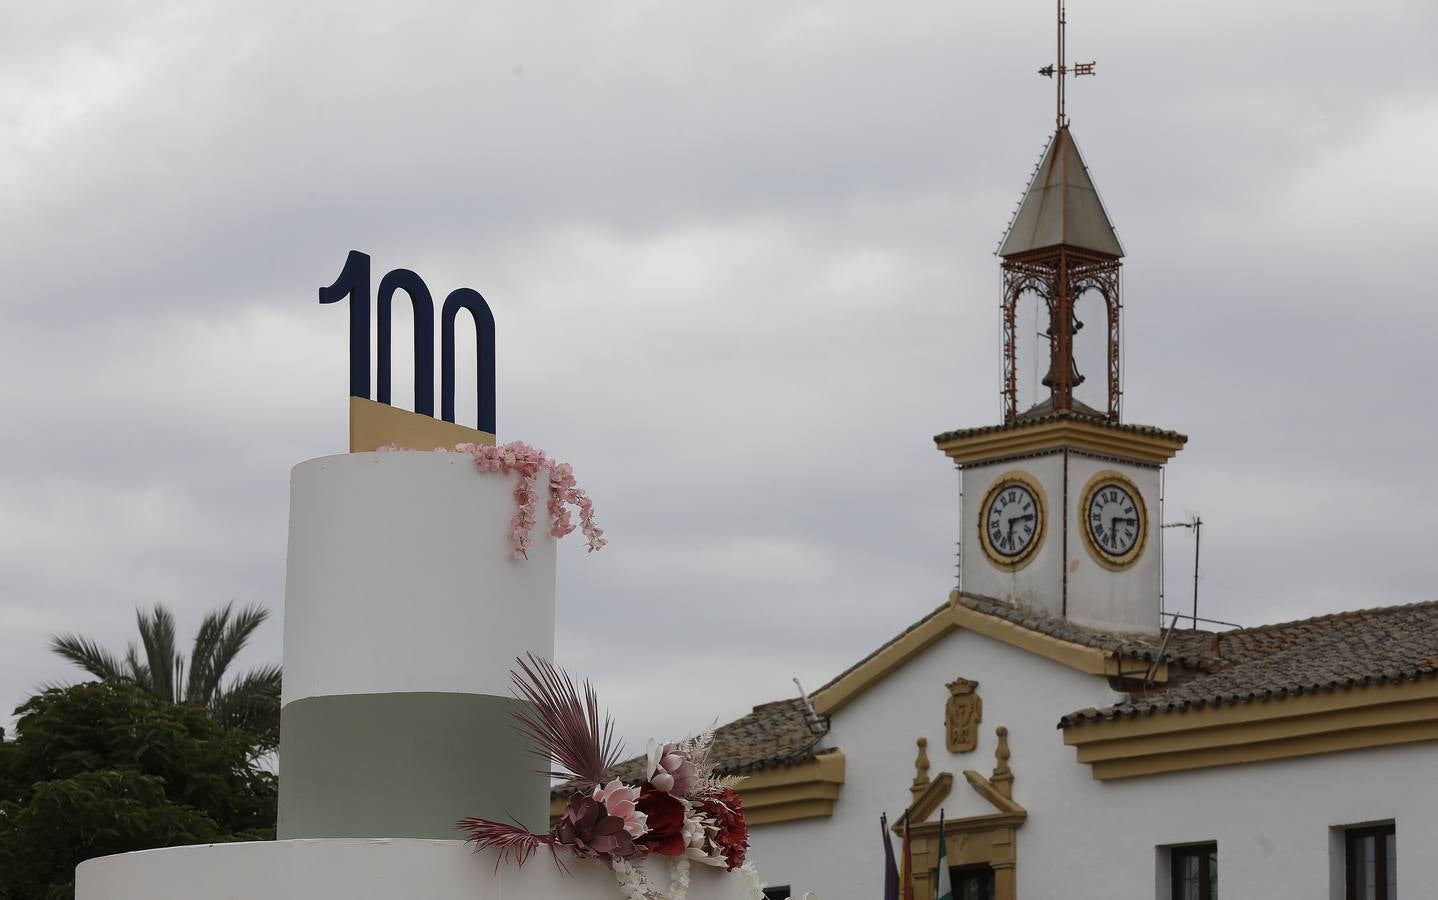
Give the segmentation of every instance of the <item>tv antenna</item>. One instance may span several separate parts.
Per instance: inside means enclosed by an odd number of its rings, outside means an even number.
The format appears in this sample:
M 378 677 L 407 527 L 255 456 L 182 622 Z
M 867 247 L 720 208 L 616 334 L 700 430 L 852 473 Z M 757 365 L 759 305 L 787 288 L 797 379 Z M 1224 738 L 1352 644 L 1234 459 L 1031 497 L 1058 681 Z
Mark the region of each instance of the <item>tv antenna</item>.
M 1185 522 L 1164 523 L 1161 527 L 1165 529 L 1172 528 L 1185 528 L 1192 529 L 1195 541 L 1193 587 L 1193 609 L 1192 618 L 1196 629 L 1199 620 L 1198 613 L 1199 559 L 1202 519 L 1196 513 L 1189 521 Z

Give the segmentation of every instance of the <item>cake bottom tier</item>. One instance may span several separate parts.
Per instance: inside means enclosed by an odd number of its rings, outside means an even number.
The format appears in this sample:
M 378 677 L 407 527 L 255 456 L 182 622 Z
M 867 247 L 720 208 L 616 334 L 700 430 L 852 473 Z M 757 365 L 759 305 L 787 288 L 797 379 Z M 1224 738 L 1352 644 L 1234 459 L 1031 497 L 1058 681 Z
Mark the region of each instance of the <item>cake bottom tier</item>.
M 624 897 L 613 873 L 596 860 L 564 859 L 567 871 L 561 871 L 544 849 L 519 868 L 507 862 L 496 869 L 493 855 L 478 855 L 462 842 L 407 839 L 298 839 L 285 841 L 199 845 L 134 852 L 88 860 L 77 868 L 76 900 L 313 900 L 318 897 L 351 900 L 555 900 L 580 897 L 619 900 Z M 689 900 L 745 900 L 744 876 L 692 864 Z M 671 869 L 667 859 L 655 858 L 641 864 L 649 880 L 667 891 Z

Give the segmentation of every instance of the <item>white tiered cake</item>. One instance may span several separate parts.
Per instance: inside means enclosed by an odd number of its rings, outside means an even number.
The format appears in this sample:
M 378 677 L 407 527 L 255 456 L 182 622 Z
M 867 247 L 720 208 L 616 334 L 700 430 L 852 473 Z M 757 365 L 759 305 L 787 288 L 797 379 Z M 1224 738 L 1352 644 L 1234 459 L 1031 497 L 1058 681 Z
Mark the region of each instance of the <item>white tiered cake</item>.
M 158 849 L 90 860 L 77 868 L 77 900 L 295 900 L 341 896 L 349 900 L 555 900 L 579 896 L 620 897 L 619 885 L 601 862 L 564 856 L 565 873 L 541 849 L 522 868 L 471 852 L 454 827 L 457 819 L 472 816 L 518 821 L 533 831 L 546 830 L 549 786 L 512 727 L 509 671 L 517 655 L 553 656 L 555 543 L 543 525 L 535 528 L 527 559 L 511 558 L 511 526 L 518 475 L 480 472 L 468 454 L 395 452 L 346 454 L 307 461 L 293 469 L 286 599 L 278 841 Z M 751 894 L 742 875 L 694 864 L 688 896 L 696 900 L 739 900 Z M 666 857 L 653 856 L 640 866 L 657 887 L 668 889 L 672 872 Z M 541 511 L 548 485 L 541 477 Z

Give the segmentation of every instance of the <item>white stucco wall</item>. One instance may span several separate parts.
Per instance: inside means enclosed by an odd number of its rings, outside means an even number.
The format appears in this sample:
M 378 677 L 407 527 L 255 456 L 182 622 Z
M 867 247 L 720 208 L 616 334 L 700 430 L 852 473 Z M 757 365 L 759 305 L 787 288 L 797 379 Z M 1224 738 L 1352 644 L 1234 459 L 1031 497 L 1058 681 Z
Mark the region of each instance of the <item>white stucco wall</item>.
M 836 714 L 827 744 L 845 751 L 848 775 L 833 817 L 754 828 L 753 855 L 769 883 L 792 885 L 796 897 L 811 889 L 822 900 L 882 895 L 879 812 L 896 817 L 908 804 L 917 736 L 929 738 L 930 776 L 949 770 L 958 779 L 944 809 L 950 818 L 993 811 L 962 779 L 962 770 L 992 771 L 996 725 L 1009 727 L 1015 799 L 1029 810 L 1029 819 L 1018 831 L 1018 895 L 1031 900 L 1149 900 L 1164 897 L 1157 889 L 1158 846 L 1214 840 L 1218 842 L 1220 894 L 1228 898 L 1330 898 L 1332 826 L 1396 820 L 1400 897 L 1438 897 L 1438 865 L 1426 861 L 1428 837 L 1438 829 L 1438 748 L 1422 744 L 1104 783 L 1093 781 L 1089 767 L 1078 763 L 1055 725 L 1063 713 L 1112 701 L 1106 682 L 963 630 L 945 638 Z M 971 753 L 950 755 L 943 744 L 946 683 L 958 676 L 977 679 L 984 706 L 979 747 Z
M 1061 586 L 1063 561 L 1062 518 L 1062 456 L 1052 455 L 1017 461 L 964 468 L 962 476 L 964 503 L 962 541 L 962 575 L 964 591 L 1011 600 L 1059 616 L 1062 612 Z M 994 483 L 1012 472 L 1021 472 L 1037 480 L 1044 490 L 1047 519 L 1041 544 L 1027 565 L 1017 571 L 1007 572 L 991 563 L 982 548 L 978 531 L 985 496 Z
M 1104 630 L 1156 633 L 1160 625 L 1160 533 L 1158 529 L 1160 485 L 1159 469 L 1098 459 L 1071 452 L 1068 456 L 1069 507 L 1068 512 L 1068 593 L 1067 616 L 1076 623 Z M 1084 537 L 1086 511 L 1082 508 L 1084 489 L 1094 476 L 1103 471 L 1116 471 L 1132 481 L 1138 489 L 1147 512 L 1146 520 L 1148 532 L 1143 553 L 1127 568 L 1117 572 L 1101 565 L 1088 550 Z

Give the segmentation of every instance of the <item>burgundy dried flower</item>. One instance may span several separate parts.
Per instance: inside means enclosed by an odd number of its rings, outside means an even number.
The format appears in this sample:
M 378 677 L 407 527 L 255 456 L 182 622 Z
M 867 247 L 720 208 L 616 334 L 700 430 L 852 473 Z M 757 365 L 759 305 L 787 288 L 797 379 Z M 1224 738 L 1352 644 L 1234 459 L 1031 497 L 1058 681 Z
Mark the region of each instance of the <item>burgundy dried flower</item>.
M 687 842 L 684 832 L 685 806 L 681 801 L 669 793 L 646 784 L 642 789 L 640 797 L 636 805 L 639 811 L 646 814 L 646 823 L 648 830 L 637 842 L 653 852 L 669 856 L 684 856 Z
M 733 789 L 725 788 L 715 793 L 701 798 L 698 802 L 706 817 L 718 826 L 718 834 L 712 839 L 726 860 L 727 868 L 731 871 L 743 865 L 748 846 L 747 826 L 739 796 Z
M 591 795 L 581 793 L 571 796 L 563 814 L 552 830 L 554 842 L 569 848 L 580 857 L 612 856 L 626 858 L 640 853 L 640 849 L 625 828 L 625 819 L 609 814 L 603 802 L 594 799 Z

